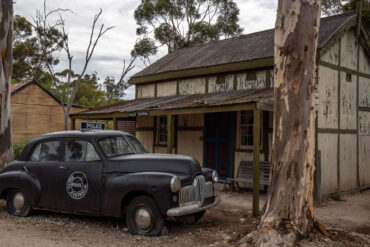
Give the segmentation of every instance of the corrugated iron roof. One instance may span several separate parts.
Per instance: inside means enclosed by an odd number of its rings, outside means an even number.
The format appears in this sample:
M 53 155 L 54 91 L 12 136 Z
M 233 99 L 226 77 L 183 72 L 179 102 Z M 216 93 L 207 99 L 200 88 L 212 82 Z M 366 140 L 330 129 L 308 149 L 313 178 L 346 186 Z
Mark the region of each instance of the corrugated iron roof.
M 200 45 L 181 49 L 167 55 L 158 60 L 154 63 L 136 74 L 131 78 L 143 77 L 156 74 L 214 66 L 238 62 L 251 61 L 251 60 L 274 57 L 274 29 L 253 33 L 229 39 L 214 41 Z M 338 15 L 324 18 L 321 19 L 319 34 L 318 48 L 322 48 L 339 29 L 344 25 L 355 18 L 356 15 L 353 11 Z
M 273 103 L 273 89 L 259 89 L 257 90 L 240 90 L 225 92 L 191 95 L 172 96 L 152 98 L 144 98 L 127 101 L 82 112 L 73 115 L 84 114 L 96 114 L 125 113 L 144 111 L 167 110 L 182 109 L 187 108 L 208 107 L 219 106 L 234 105 L 253 102 Z

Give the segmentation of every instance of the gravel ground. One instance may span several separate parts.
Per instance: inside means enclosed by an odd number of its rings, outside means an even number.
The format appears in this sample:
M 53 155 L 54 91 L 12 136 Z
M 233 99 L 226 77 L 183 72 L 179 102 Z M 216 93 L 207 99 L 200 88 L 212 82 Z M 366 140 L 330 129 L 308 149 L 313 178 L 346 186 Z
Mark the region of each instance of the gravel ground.
M 252 204 L 251 193 L 230 193 L 218 192 L 222 199 L 222 203 L 217 207 L 208 211 L 199 223 L 191 224 L 183 224 L 169 221 L 165 223 L 164 236 L 152 238 L 129 235 L 124 220 L 102 217 L 93 217 L 79 216 L 43 211 L 34 211 L 30 217 L 24 218 L 14 217 L 7 214 L 4 202 L 0 203 L 0 246 L 25 246 L 30 247 L 53 246 L 162 246 L 188 247 L 193 246 L 229 246 L 236 245 L 237 241 L 255 228 L 259 220 L 251 217 L 251 208 Z M 341 243 L 335 242 L 332 246 L 370 246 L 370 192 L 366 192 L 343 196 L 341 201 L 329 200 L 315 208 L 316 217 L 324 225 L 338 234 L 342 235 L 340 231 L 353 231 L 354 236 L 350 235 L 340 238 Z M 357 238 L 366 239 L 366 237 L 369 241 L 352 241 Z M 265 198 L 262 194 L 261 199 L 261 208 Z M 303 246 L 311 246 L 309 242 Z M 326 241 L 324 238 L 317 241 Z

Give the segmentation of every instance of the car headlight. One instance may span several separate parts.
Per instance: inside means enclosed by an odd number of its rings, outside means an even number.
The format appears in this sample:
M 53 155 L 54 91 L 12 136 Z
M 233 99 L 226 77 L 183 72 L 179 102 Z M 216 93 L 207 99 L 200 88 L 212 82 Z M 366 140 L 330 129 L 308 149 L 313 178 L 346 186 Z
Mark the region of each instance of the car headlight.
M 212 174 L 212 181 L 215 183 L 217 183 L 219 179 L 219 175 L 218 175 L 217 171 L 214 170 Z
M 178 178 L 177 176 L 173 176 L 170 182 L 170 187 L 172 192 L 178 192 L 180 190 L 181 186 L 181 182 Z

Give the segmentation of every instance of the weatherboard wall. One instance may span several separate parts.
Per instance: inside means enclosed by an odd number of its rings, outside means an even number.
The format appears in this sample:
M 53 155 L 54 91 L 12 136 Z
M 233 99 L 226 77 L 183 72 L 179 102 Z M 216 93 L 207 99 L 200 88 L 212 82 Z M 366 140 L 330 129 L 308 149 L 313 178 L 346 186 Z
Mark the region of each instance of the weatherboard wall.
M 353 29 L 348 29 L 329 46 L 324 48 L 321 52 L 318 70 L 318 85 L 316 106 L 317 108 L 317 149 L 320 153 L 320 159 L 318 164 L 321 175 L 320 188 L 322 195 L 356 190 L 361 187 L 370 185 L 370 136 L 367 130 L 370 126 L 370 58 L 361 46 L 359 48 Z
M 39 135 L 46 133 L 64 130 L 64 114 L 60 104 L 56 100 L 43 90 L 37 84 L 30 84 L 11 95 L 11 102 L 12 140 L 13 144 L 21 143 Z M 71 109 L 71 113 L 76 113 L 84 109 L 81 108 L 73 107 Z

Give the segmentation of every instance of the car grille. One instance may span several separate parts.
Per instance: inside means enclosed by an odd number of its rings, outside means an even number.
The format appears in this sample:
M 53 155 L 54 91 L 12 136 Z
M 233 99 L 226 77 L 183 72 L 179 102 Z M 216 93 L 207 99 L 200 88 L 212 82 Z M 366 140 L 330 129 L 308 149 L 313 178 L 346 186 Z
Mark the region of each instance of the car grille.
M 179 200 L 180 206 L 182 206 L 193 203 L 198 203 L 203 204 L 204 200 L 209 197 L 213 197 L 213 186 L 212 182 L 206 182 L 204 176 L 200 175 L 195 178 L 192 184 L 193 185 L 184 186 L 184 187 L 180 189 L 179 196 Z

